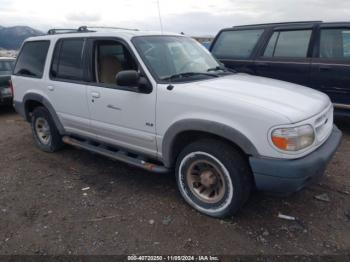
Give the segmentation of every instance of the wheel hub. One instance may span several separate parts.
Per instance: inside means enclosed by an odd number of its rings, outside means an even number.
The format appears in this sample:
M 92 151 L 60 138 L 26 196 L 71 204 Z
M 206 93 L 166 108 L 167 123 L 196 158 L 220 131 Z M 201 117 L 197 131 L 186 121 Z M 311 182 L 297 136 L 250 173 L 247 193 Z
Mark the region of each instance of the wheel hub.
M 189 167 L 186 175 L 188 184 L 191 191 L 194 195 L 202 201 L 208 203 L 216 203 L 220 201 L 224 197 L 226 189 L 224 177 L 221 170 L 217 166 L 216 164 L 210 161 L 202 159 L 204 160 L 195 160 Z
M 208 188 L 213 187 L 217 182 L 217 178 L 215 174 L 212 171 L 208 170 L 203 172 L 202 172 L 200 176 L 200 180 L 201 184 Z
M 36 134 L 41 143 L 45 144 L 46 145 L 50 143 L 51 138 L 51 134 L 49 124 L 45 118 L 39 117 L 38 119 L 37 117 L 35 124 L 35 128 Z

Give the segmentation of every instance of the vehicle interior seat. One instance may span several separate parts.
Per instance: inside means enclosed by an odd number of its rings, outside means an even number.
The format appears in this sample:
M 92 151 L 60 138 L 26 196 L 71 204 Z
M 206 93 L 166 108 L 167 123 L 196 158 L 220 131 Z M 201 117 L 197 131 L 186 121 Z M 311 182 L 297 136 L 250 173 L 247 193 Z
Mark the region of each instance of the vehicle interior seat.
M 120 61 L 114 56 L 109 55 L 101 58 L 100 63 L 100 78 L 99 78 L 101 83 L 111 84 L 115 84 L 115 77 L 117 73 L 123 70 L 123 67 Z

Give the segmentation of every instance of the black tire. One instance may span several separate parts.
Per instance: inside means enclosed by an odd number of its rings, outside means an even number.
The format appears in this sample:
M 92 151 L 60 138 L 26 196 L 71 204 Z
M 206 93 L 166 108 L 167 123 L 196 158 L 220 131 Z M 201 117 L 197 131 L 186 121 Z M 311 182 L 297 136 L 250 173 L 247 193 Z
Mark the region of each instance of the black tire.
M 31 119 L 31 123 L 32 133 L 37 146 L 43 151 L 48 152 L 54 152 L 62 148 L 63 144 L 62 137 L 59 133 L 57 128 L 48 110 L 44 107 L 36 107 L 33 112 Z M 45 120 L 49 128 L 47 132 L 51 138 L 47 139 L 46 144 L 43 140 L 38 132 L 38 121 L 45 123 Z
M 179 155 L 176 164 L 176 177 L 179 190 L 185 201 L 191 206 L 202 213 L 212 217 L 221 218 L 227 217 L 236 214 L 249 198 L 253 183 L 252 174 L 248 162 L 241 152 L 232 146 L 222 141 L 213 139 L 203 139 L 194 142 L 185 147 Z M 207 170 L 209 170 L 209 184 L 207 188 L 203 185 L 208 184 L 208 182 L 205 177 L 203 179 L 203 174 L 208 173 Z M 207 189 L 203 192 L 211 192 L 203 196 L 200 192 L 203 188 Z M 193 176 L 196 179 L 192 180 Z

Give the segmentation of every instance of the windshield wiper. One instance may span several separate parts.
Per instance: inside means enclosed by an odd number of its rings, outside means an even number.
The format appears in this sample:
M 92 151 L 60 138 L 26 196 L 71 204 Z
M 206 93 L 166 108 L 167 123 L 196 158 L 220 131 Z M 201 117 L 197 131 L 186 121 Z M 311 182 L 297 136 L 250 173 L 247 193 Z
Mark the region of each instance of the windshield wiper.
M 216 71 L 220 71 L 218 70 L 224 71 L 227 69 L 221 66 L 217 66 L 212 68 L 207 69 L 207 72 Z
M 209 73 L 201 72 L 188 72 L 184 73 L 180 73 L 169 76 L 167 76 L 160 79 L 164 81 L 167 80 L 171 80 L 184 78 L 189 77 L 201 75 L 206 76 L 214 77 L 218 77 L 218 75 Z
M 229 72 L 236 73 L 236 71 L 232 69 L 228 68 L 224 66 L 215 66 L 217 67 L 210 68 L 206 71 L 208 72 L 215 71 L 220 71 Z

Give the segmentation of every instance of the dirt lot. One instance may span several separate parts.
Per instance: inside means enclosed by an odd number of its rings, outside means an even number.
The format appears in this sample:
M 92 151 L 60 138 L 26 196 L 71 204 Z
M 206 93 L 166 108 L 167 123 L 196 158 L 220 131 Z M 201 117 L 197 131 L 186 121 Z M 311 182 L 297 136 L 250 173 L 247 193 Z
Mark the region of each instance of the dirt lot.
M 176 183 L 173 175 L 162 175 L 149 173 L 87 152 L 68 147 L 55 154 L 47 154 L 36 148 L 32 139 L 29 125 L 10 109 L 0 108 L 0 254 L 210 254 L 214 255 L 233 254 L 342 254 L 350 252 L 350 121 L 341 120 L 336 123 L 344 131 L 344 138 L 340 149 L 331 163 L 321 184 L 313 186 L 288 198 L 278 198 L 255 193 L 240 214 L 232 219 L 224 220 L 213 219 L 200 214 L 188 207 L 181 198 L 176 188 Z M 296 217 L 298 221 L 283 220 L 277 217 L 279 212 Z M 318 200 L 314 197 L 325 192 L 329 198 L 329 202 Z

